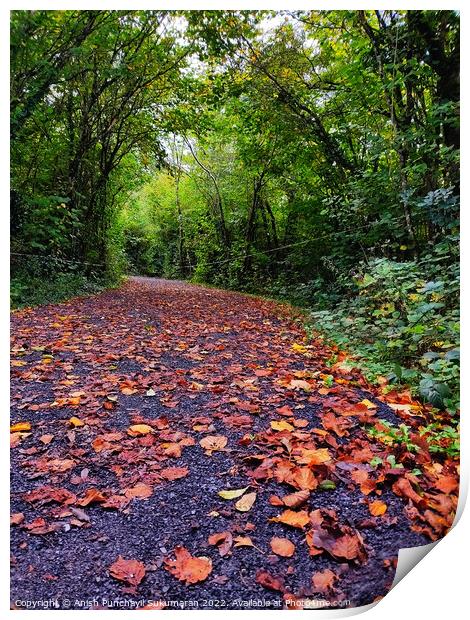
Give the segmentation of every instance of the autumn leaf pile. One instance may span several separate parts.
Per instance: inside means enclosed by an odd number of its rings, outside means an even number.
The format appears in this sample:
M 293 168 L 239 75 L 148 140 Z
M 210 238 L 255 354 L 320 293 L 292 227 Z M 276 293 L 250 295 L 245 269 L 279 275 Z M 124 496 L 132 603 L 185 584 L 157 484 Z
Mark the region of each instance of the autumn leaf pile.
M 178 493 L 200 498 L 200 513 L 195 516 L 194 532 L 149 558 L 114 549 L 101 572 L 109 587 L 136 593 L 153 579 L 169 588 L 193 588 L 206 583 L 220 593 L 228 586 L 275 593 L 286 601 L 296 597 L 321 596 L 337 600 L 354 595 L 355 575 L 365 576 L 379 564 L 385 572 L 379 595 L 390 586 L 404 530 L 420 545 L 443 536 L 451 526 L 457 505 L 458 467 L 455 461 L 434 458 L 418 430 L 426 421 L 430 409 L 412 400 L 408 392 L 374 390 L 345 360 L 345 354 L 327 348 L 321 338 L 307 343 L 300 321 L 289 308 L 259 299 L 184 284 L 144 281 L 129 282 L 120 289 L 58 305 L 15 312 L 12 322 L 12 464 L 15 475 L 25 482 L 18 491 L 13 487 L 14 507 L 11 522 L 17 534 L 12 550 L 15 570 L 21 573 L 21 557 L 36 536 L 55 544 L 75 532 L 85 533 L 95 528 L 95 521 L 113 513 L 115 526 L 144 506 L 154 515 L 158 502 L 178 502 Z M 403 421 L 415 431 L 418 452 L 373 438 L 370 429 L 383 429 L 383 419 Z M 396 532 L 396 549 L 387 557 L 380 556 L 380 532 Z M 213 491 L 198 496 L 202 470 L 211 472 L 217 483 Z M 246 558 L 253 570 L 249 578 L 229 570 L 230 563 Z M 44 586 L 49 593 L 62 577 L 57 575 Z M 307 572 L 308 583 L 298 581 Z M 327 364 L 335 352 L 336 363 Z

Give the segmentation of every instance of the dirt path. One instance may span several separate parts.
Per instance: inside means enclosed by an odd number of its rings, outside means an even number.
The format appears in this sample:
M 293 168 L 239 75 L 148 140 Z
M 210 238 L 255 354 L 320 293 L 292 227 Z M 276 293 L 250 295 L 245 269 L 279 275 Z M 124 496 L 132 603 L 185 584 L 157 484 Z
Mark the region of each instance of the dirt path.
M 383 419 L 400 423 L 394 411 L 376 398 L 358 374 L 327 363 L 334 353 L 318 341 L 305 348 L 302 329 L 284 306 L 234 293 L 149 278 L 134 278 L 121 288 L 66 303 L 17 312 L 13 315 L 12 423 L 31 423 L 12 432 L 12 550 L 12 601 L 58 600 L 59 607 L 108 606 L 104 599 L 129 607 L 137 601 L 164 600 L 170 605 L 237 608 L 251 605 L 280 608 L 295 597 L 364 605 L 385 594 L 393 580 L 398 549 L 430 542 L 410 521 L 421 502 L 395 484 L 409 471 L 387 462 L 388 450 L 372 441 L 362 428 Z M 274 537 L 289 539 L 295 548 L 290 558 L 274 553 L 269 543 Z M 236 508 L 240 498 L 222 499 L 218 491 L 245 488 L 246 512 Z M 139 563 L 110 569 L 119 556 Z M 195 556 L 211 559 L 190 562 L 178 546 Z M 285 542 L 276 550 L 289 556 L 293 548 Z M 199 441 L 214 436 L 204 448 Z

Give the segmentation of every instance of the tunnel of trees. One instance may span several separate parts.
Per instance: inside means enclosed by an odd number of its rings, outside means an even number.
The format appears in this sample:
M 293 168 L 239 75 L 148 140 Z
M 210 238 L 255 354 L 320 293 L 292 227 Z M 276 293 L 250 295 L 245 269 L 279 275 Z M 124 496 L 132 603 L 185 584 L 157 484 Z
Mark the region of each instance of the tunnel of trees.
M 311 309 L 315 327 L 368 360 L 368 372 L 416 384 L 422 396 L 439 406 L 455 408 L 458 362 L 459 67 L 459 13 L 452 11 L 66 11 L 13 11 L 11 19 L 11 213 L 12 299 L 15 306 L 54 300 L 118 281 L 123 274 L 134 274 L 183 279 L 286 299 Z

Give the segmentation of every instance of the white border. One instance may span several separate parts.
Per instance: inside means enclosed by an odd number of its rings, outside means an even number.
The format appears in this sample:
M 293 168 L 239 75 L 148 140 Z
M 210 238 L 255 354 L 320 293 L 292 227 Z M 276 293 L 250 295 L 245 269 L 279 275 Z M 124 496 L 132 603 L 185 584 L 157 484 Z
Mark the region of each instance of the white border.
M 9 64 L 9 10 L 14 9 L 142 9 L 159 8 L 171 10 L 182 9 L 274 9 L 371 9 L 370 3 L 328 1 L 322 3 L 296 2 L 291 5 L 287 2 L 238 2 L 208 1 L 201 3 L 183 1 L 175 3 L 149 2 L 138 3 L 130 1 L 115 0 L 102 6 L 99 2 L 72 2 L 68 0 L 43 2 L 23 0 L 0 8 L 0 66 L 2 90 L 0 101 L 0 118 L 2 137 L 0 148 L 0 172 L 2 183 L 2 200 L 0 208 L 1 261 L 0 280 L 2 287 L 2 312 L 0 316 L 3 338 L 2 345 L 0 384 L 2 438 L 8 442 L 9 374 L 9 349 L 8 345 L 9 323 L 9 266 L 8 246 L 9 215 L 7 206 L 9 202 Z M 407 618 L 422 617 L 432 620 L 443 616 L 459 618 L 465 605 L 468 586 L 468 567 L 470 555 L 470 517 L 467 509 L 454 529 L 412 570 L 412 575 L 405 578 L 377 605 L 367 612 L 368 619 L 393 620 L 404 613 Z M 466 9 L 461 11 L 462 27 L 462 152 L 462 290 L 467 292 L 469 259 L 468 238 L 468 169 L 466 152 L 469 110 L 467 106 L 469 46 Z M 0 453 L 1 488 L 4 495 L 0 540 L 2 544 L 2 609 L 16 617 L 31 613 L 24 611 L 6 611 L 9 603 L 8 580 L 9 512 L 8 450 L 6 445 Z M 462 425 L 462 500 L 468 488 L 468 422 L 464 419 Z M 468 335 L 466 318 L 469 314 L 468 296 L 462 296 L 463 334 L 462 377 L 468 377 Z M 399 3 L 399 9 L 459 9 L 453 2 L 449 8 L 441 1 Z M 187 613 L 195 620 L 206 615 L 206 611 L 166 611 L 164 615 L 176 613 L 178 618 Z M 355 610 L 321 611 L 313 611 L 316 617 L 348 615 Z M 90 613 L 85 611 L 54 612 L 53 617 L 58 618 Z M 462 412 L 467 415 L 469 399 L 463 379 Z M 392 3 L 374 3 L 374 9 L 390 9 Z M 234 611 L 214 612 L 210 614 L 212 619 Z M 255 614 L 260 619 L 260 612 L 243 611 L 243 617 L 248 620 L 248 614 Z M 35 611 L 42 617 L 49 617 L 49 611 Z M 268 611 L 269 618 L 284 611 Z M 124 611 L 118 617 L 126 620 L 129 612 Z M 150 612 L 151 616 L 160 612 Z

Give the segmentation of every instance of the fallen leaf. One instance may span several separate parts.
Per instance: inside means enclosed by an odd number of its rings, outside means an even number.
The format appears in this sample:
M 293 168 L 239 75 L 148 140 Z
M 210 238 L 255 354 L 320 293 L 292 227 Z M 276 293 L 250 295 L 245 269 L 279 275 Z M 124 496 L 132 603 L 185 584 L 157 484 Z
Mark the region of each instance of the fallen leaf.
M 294 527 L 303 529 L 309 522 L 309 516 L 307 511 L 300 511 L 298 512 L 288 509 L 276 517 L 269 519 L 270 521 L 275 522 L 279 522 Z
M 164 563 L 164 568 L 179 580 L 184 582 L 188 585 L 204 581 L 212 571 L 212 562 L 210 558 L 204 557 L 195 557 L 191 555 L 187 549 L 181 546 L 177 546 L 174 551 L 175 559 L 165 558 Z
M 256 492 L 252 492 L 246 494 L 239 499 L 235 504 L 235 509 L 241 512 L 245 512 L 249 511 L 252 507 L 255 501 L 257 496 Z
M 145 435 L 149 433 L 153 432 L 153 428 L 150 426 L 146 424 L 136 424 L 130 426 L 127 431 L 128 435 L 135 437 L 138 436 Z
M 42 435 L 39 439 L 39 441 L 45 445 L 48 445 L 54 439 L 54 435 L 50 434 L 44 434 L 46 435 Z
M 387 504 L 381 501 L 377 500 L 375 500 L 369 504 L 369 510 L 372 516 L 380 516 L 384 514 L 387 510 Z
M 31 423 L 29 422 L 20 422 L 10 426 L 10 431 L 11 433 L 18 432 L 30 431 L 31 429 Z
M 394 493 L 402 497 L 405 497 L 412 500 L 415 504 L 420 505 L 425 504 L 425 500 L 415 492 L 410 483 L 405 477 L 401 477 L 392 485 L 392 489 Z
M 77 505 L 84 507 L 90 504 L 94 503 L 98 503 L 106 501 L 106 497 L 100 490 L 95 488 L 91 488 L 86 491 L 84 497 L 77 502 Z
M 10 525 L 17 525 L 21 524 L 24 520 L 25 518 L 24 514 L 20 512 L 21 513 L 15 513 L 11 514 L 10 519 Z
M 283 420 L 281 421 L 271 421 L 270 425 L 273 430 L 280 431 L 286 430 L 288 431 L 292 431 L 294 430 L 294 426 Z
M 230 531 L 224 531 L 223 532 L 215 533 L 208 537 L 208 544 L 218 546 L 219 553 L 222 558 L 230 553 L 233 542 L 233 537 Z
M 459 487 L 459 481 L 452 476 L 441 476 L 438 480 L 434 485 L 434 487 L 446 494 L 452 493 L 454 491 Z
M 40 506 L 51 503 L 72 504 L 76 502 L 76 495 L 66 489 L 47 486 L 45 486 L 32 490 L 22 496 L 28 502 Z
M 283 557 L 292 557 L 295 551 L 295 546 L 289 539 L 285 538 L 277 537 L 273 537 L 270 542 L 271 550 L 276 554 Z
M 253 547 L 254 545 L 250 537 L 249 536 L 245 536 L 239 535 L 234 538 L 234 547 L 246 546 L 250 546 Z
M 124 559 L 121 555 L 108 569 L 111 576 L 118 580 L 133 586 L 138 586 L 145 576 L 146 573 L 144 564 L 141 562 L 133 559 L 129 560 Z
M 84 422 L 77 417 L 74 416 L 69 419 L 69 423 L 74 427 L 82 427 L 86 424 Z
M 300 490 L 306 490 L 310 491 L 314 490 L 318 486 L 318 482 L 315 477 L 312 471 L 306 467 L 298 468 L 292 475 L 290 484 L 299 489 Z
M 300 491 L 284 496 L 281 500 L 281 505 L 283 504 L 291 508 L 297 508 L 303 504 L 309 499 L 310 495 L 310 490 L 300 490 Z
M 132 499 L 144 499 L 150 497 L 153 493 L 153 487 L 141 482 L 132 487 L 125 489 L 124 493 L 127 498 Z
M 324 571 L 314 573 L 312 577 L 312 584 L 315 590 L 322 593 L 328 592 L 329 590 L 333 589 L 334 584 L 337 579 L 337 577 L 335 573 L 329 569 L 325 569 Z
M 218 435 L 220 436 L 207 436 L 200 440 L 199 443 L 204 450 L 206 454 L 210 456 L 214 451 L 219 451 L 224 449 L 227 444 L 228 439 L 224 436 Z
M 264 570 L 257 570 L 255 581 L 264 587 L 271 590 L 283 592 L 284 588 L 284 584 L 282 579 L 274 577 L 268 572 Z
M 218 495 L 224 499 L 229 500 L 237 498 L 244 494 L 248 489 L 250 487 L 244 487 L 246 488 L 239 489 L 227 490 L 223 490 L 218 492 Z
M 182 478 L 189 474 L 189 469 L 186 467 L 169 467 L 163 469 L 159 471 L 159 475 L 166 479 L 170 481 Z

